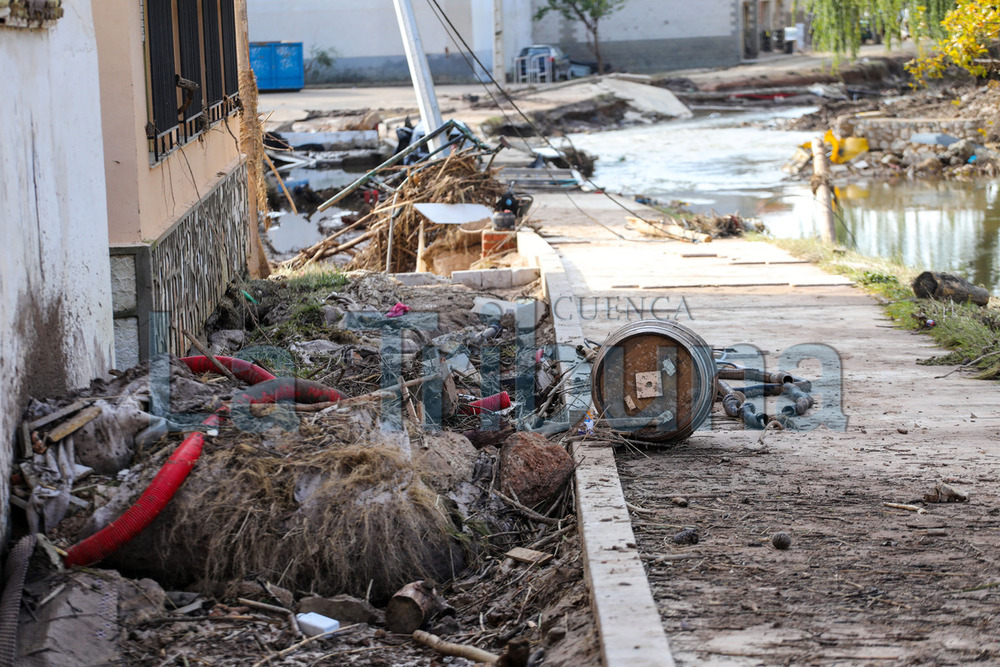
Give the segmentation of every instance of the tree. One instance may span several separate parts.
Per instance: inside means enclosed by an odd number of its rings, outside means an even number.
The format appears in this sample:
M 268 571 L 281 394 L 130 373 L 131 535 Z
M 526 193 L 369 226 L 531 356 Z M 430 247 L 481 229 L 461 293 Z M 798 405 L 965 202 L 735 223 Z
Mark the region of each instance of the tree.
M 811 12 L 814 43 L 817 49 L 830 51 L 838 55 L 849 53 L 855 57 L 861 42 L 861 20 L 867 20 L 874 30 L 884 35 L 889 44 L 901 38 L 903 29 L 907 29 L 918 43 L 918 57 L 906 65 L 918 82 L 925 83 L 927 79 L 942 76 L 948 65 L 956 65 L 979 77 L 988 73 L 982 61 L 989 55 L 989 47 L 1000 41 L 1000 8 L 994 0 L 806 0 L 800 4 Z M 931 38 L 934 44 L 929 51 L 925 46 L 924 38 Z
M 985 76 L 988 72 L 983 62 L 989 55 L 989 47 L 997 44 L 1000 39 L 1000 7 L 992 0 L 957 0 L 940 22 L 944 35 L 938 39 L 931 54 L 921 53 L 920 57 L 908 64 L 908 68 L 921 83 L 925 82 L 927 78 L 936 78 L 942 76 L 948 64 L 954 64 L 977 76 Z
M 588 32 L 588 46 L 594 54 L 597 61 L 598 73 L 604 73 L 604 67 L 599 45 L 599 21 L 624 7 L 626 0 L 547 0 L 547 4 L 538 9 L 533 17 L 536 21 L 541 19 L 550 12 L 554 11 L 559 13 L 568 20 L 578 20 L 582 22 Z
M 838 56 L 849 53 L 852 57 L 856 56 L 861 43 L 862 23 L 866 22 L 872 31 L 881 35 L 890 46 L 893 41 L 901 40 L 904 27 L 916 39 L 930 36 L 935 38 L 942 37 L 941 21 L 950 8 L 955 7 L 955 0 L 800 0 L 792 6 L 804 7 L 811 15 L 813 43 L 817 50 L 829 51 Z

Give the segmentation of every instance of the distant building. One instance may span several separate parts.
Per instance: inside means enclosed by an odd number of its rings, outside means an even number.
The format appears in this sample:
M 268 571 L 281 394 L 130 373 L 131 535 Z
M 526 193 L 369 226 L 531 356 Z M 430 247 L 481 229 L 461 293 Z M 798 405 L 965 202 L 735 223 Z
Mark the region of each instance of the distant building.
M 604 62 L 615 70 L 646 73 L 701 67 L 723 67 L 738 64 L 746 55 L 743 48 L 745 36 L 756 34 L 757 2 L 734 0 L 628 0 L 623 8 L 600 22 L 601 51 Z M 574 61 L 593 62 L 594 57 L 587 43 L 588 34 L 581 21 L 572 21 L 554 11 L 533 25 L 533 40 L 537 43 L 558 44 Z M 544 5 L 543 0 L 533 0 L 536 6 Z
M 603 60 L 615 69 L 637 72 L 656 72 L 687 68 L 730 66 L 758 56 L 765 31 L 782 22 L 782 0 L 628 0 L 623 8 L 600 23 Z M 252 42 L 292 41 L 304 43 L 307 83 L 406 83 L 410 80 L 392 0 L 372 0 L 364 4 L 345 0 L 247 0 L 249 37 Z M 581 22 L 566 19 L 554 11 L 538 22 L 531 19 L 544 0 L 436 0 L 439 6 L 488 71 L 494 71 L 494 61 L 503 62 L 503 72 L 512 73 L 514 59 L 522 48 L 536 43 L 560 46 L 574 61 L 593 62 L 595 58 L 587 45 L 587 34 Z M 421 0 L 412 2 L 428 63 L 437 83 L 472 82 L 484 74 L 477 66 L 471 67 L 449 35 L 432 2 Z

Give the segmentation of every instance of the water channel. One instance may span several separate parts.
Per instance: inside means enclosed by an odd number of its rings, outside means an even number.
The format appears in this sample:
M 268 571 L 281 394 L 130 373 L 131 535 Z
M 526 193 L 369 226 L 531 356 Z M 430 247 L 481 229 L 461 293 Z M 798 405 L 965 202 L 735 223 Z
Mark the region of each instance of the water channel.
M 774 236 L 790 238 L 818 236 L 811 193 L 806 183 L 791 179 L 780 170 L 798 144 L 811 140 L 812 133 L 773 130 L 774 119 L 796 117 L 811 108 L 708 114 L 686 120 L 614 131 L 572 135 L 573 144 L 600 157 L 593 180 L 610 192 L 649 196 L 663 201 L 682 200 L 696 210 L 713 210 L 761 218 Z M 1000 295 L 1000 183 L 993 180 L 968 182 L 863 180 L 840 173 L 834 177 L 842 205 L 843 225 L 838 225 L 838 240 L 864 254 L 895 259 L 916 268 L 956 272 Z

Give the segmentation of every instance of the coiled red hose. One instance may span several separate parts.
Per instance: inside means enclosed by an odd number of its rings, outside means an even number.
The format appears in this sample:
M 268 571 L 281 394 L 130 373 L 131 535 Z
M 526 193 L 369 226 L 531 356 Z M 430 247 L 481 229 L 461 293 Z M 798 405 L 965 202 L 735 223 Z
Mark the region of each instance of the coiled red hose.
M 64 558 L 66 567 L 91 565 L 110 556 L 134 538 L 154 520 L 167 505 L 188 475 L 201 454 L 204 443 L 204 434 L 197 432 L 191 434 L 179 445 L 136 502 L 120 517 L 99 531 L 70 548 Z M 244 360 L 227 357 L 215 357 L 238 378 L 255 386 L 234 396 L 233 403 L 270 403 L 282 400 L 293 400 L 304 403 L 341 400 L 344 396 L 335 390 L 315 382 L 288 378 L 278 378 L 261 368 Z M 194 373 L 217 372 L 215 365 L 205 356 L 181 358 Z M 223 408 L 203 421 L 204 425 L 211 427 L 221 425 Z
M 262 368 L 242 359 L 216 355 L 215 359 L 234 374 L 237 378 L 249 384 L 254 385 L 270 380 L 275 380 L 275 376 Z M 180 361 L 184 362 L 192 372 L 197 373 L 213 372 L 218 373 L 217 367 L 205 356 L 182 357 Z

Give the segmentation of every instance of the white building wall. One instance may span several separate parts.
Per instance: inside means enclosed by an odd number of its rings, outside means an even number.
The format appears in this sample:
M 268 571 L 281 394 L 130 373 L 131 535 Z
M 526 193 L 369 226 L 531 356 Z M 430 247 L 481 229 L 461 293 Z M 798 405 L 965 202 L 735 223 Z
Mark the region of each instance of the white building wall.
M 740 20 L 737 9 L 739 0 L 629 0 L 620 10 L 600 21 L 599 28 L 602 55 L 605 61 L 616 68 L 637 71 L 659 71 L 689 67 L 733 65 L 740 60 Z M 549 12 L 543 19 L 533 24 L 532 35 L 535 43 L 560 45 L 574 60 L 595 60 L 588 46 L 588 33 L 580 20 L 568 20 L 557 12 Z M 531 0 L 534 10 L 545 5 L 545 0 Z
M 93 377 L 105 375 L 113 360 L 113 343 L 106 197 L 101 126 L 98 69 L 91 0 L 64 0 L 65 15 L 50 28 L 37 30 L 0 27 L 0 165 L 0 367 L 0 528 L 7 534 L 9 481 L 19 415 L 30 395 L 45 396 L 88 384 Z
M 336 63 L 326 74 L 328 80 L 376 80 L 380 77 L 408 79 L 402 42 L 392 0 L 370 0 L 364 3 L 353 0 L 247 0 L 248 30 L 250 42 L 284 41 L 301 42 L 307 62 L 319 51 L 327 51 Z M 445 79 L 471 76 L 470 69 L 427 0 L 413 0 L 412 4 L 423 45 L 436 78 Z M 442 9 L 487 68 L 492 66 L 492 0 L 437 0 Z M 306 80 L 324 81 L 315 67 Z
M 732 0 L 702 0 L 698 2 L 687 0 L 628 0 L 624 7 L 600 22 L 599 29 L 602 41 L 647 40 L 711 37 L 732 34 L 736 25 Z M 558 43 L 568 37 L 569 30 L 576 41 L 585 42 L 588 33 L 580 21 L 567 22 L 556 12 L 551 12 L 535 24 L 534 37 L 541 43 Z M 535 0 L 536 7 L 544 5 L 543 0 Z

